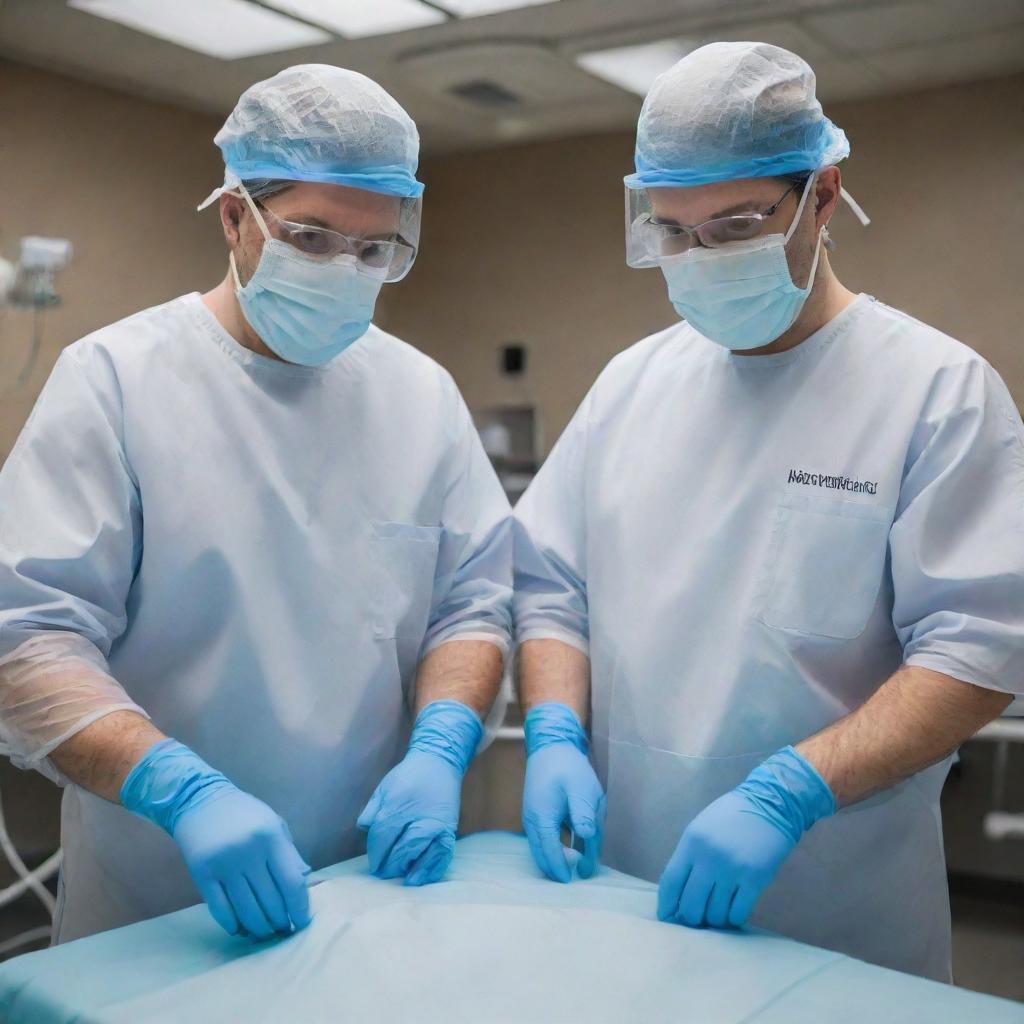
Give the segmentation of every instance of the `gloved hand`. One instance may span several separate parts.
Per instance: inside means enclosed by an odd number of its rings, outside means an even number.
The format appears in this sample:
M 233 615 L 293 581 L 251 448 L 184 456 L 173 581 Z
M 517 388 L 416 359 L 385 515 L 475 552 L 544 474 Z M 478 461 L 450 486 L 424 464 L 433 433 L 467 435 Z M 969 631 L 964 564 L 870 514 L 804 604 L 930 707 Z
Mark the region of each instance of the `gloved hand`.
M 265 939 L 305 928 L 311 920 L 305 875 L 311 870 L 296 849 L 286 823 L 269 806 L 236 787 L 183 744 L 168 738 L 152 746 L 126 777 L 119 794 L 124 807 L 155 822 L 174 839 L 196 884 L 214 919 L 231 935 L 245 933 L 254 939 Z
M 709 805 L 686 828 L 659 882 L 658 919 L 698 927 L 739 927 L 746 922 L 760 896 L 805 831 L 817 821 L 834 813 L 837 807 L 832 792 L 813 766 L 791 747 L 785 747 L 753 770 L 744 782 Z
M 406 756 L 378 785 L 356 823 L 368 832 L 367 849 L 371 873 L 381 878 L 405 877 L 405 884 L 415 886 L 439 881 L 446 872 L 454 852 L 459 815 L 462 779 L 484 732 L 480 718 L 471 708 L 455 700 L 441 700 L 426 705 L 417 717 Z
M 591 878 L 597 867 L 603 835 L 605 808 L 604 793 L 587 756 L 587 737 L 578 718 L 566 705 L 552 702 L 535 706 L 527 714 L 524 725 L 526 737 L 527 760 L 523 802 L 523 824 L 535 863 L 550 879 L 564 883 L 570 881 L 571 872 L 561 840 L 562 824 L 568 822 L 573 832 L 584 840 L 584 852 L 576 867 L 581 878 Z

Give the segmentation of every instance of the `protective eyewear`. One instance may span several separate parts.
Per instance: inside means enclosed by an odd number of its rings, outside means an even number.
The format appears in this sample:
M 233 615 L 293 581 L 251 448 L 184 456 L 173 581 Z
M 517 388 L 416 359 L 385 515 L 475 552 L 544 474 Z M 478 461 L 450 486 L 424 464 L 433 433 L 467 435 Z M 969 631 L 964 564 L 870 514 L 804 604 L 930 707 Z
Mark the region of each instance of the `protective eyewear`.
M 646 189 L 627 189 L 627 264 L 636 267 L 654 266 L 667 258 L 680 255 L 696 247 L 719 248 L 734 243 L 752 240 L 762 234 L 767 220 L 774 215 L 788 196 L 798 189 L 806 187 L 808 179 L 794 182 L 775 202 L 765 209 L 714 218 L 693 226 L 658 221 L 651 208 L 650 198 Z
M 388 282 L 398 281 L 407 274 L 415 259 L 417 249 L 399 234 L 391 239 L 364 239 L 344 234 L 330 229 L 289 221 L 279 217 L 262 203 L 256 201 L 273 236 L 291 245 L 301 253 L 317 259 L 328 259 L 341 255 L 354 256 L 359 267 L 374 276 L 381 276 Z

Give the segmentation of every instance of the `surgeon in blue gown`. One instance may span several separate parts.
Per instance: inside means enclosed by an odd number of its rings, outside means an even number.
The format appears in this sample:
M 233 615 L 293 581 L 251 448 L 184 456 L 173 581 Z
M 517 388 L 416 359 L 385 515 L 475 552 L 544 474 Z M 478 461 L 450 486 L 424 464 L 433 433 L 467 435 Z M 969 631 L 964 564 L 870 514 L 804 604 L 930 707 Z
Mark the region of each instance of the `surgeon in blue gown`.
M 308 871 L 362 852 L 365 831 L 372 871 L 416 885 L 441 880 L 453 853 L 462 781 L 498 687 L 509 638 L 510 566 L 509 508 L 453 381 L 436 363 L 371 323 L 378 292 L 406 275 L 417 255 L 422 186 L 415 178 L 419 139 L 413 121 L 390 95 L 362 75 L 323 64 L 289 68 L 246 91 L 215 140 L 225 156 L 225 182 L 214 194 L 228 249 L 226 278 L 207 294 L 190 293 L 100 330 L 65 349 L 0 477 L 0 742 L 17 765 L 41 770 L 62 784 L 63 865 L 55 941 L 62 942 L 204 900 L 226 931 L 259 939 L 300 929 L 309 923 Z
M 538 866 L 558 882 L 571 876 L 558 836 L 564 821 L 584 840 L 583 874 L 592 871 L 600 850 L 610 866 L 658 883 L 661 919 L 690 927 L 736 927 L 747 922 L 888 967 L 949 980 L 951 929 L 938 799 L 953 751 L 1024 689 L 1024 426 L 996 370 L 966 345 L 840 282 L 829 260 L 829 223 L 845 193 L 837 164 L 850 152 L 846 136 L 821 110 L 812 69 L 797 55 L 765 43 L 723 41 L 694 50 L 653 83 L 637 124 L 636 172 L 626 177 L 628 263 L 660 270 L 680 321 L 618 354 L 599 377 L 516 510 L 516 617 L 528 752 L 523 817 Z

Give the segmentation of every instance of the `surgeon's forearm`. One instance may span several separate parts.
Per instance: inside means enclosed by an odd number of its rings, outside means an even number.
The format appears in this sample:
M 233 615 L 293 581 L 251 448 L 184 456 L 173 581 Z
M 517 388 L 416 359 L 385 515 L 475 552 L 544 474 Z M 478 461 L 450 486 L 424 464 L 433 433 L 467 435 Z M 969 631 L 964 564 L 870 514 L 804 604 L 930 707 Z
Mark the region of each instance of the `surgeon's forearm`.
M 796 750 L 811 763 L 828 784 L 840 806 L 855 803 L 943 759 L 1008 706 L 1012 699 L 1007 693 L 985 689 L 925 668 L 905 666 L 890 678 L 870 699 L 854 712 L 796 746 Z
M 549 702 L 560 702 L 573 710 L 582 723 L 586 724 L 589 709 L 590 671 L 590 659 L 575 647 L 555 639 L 528 640 L 519 649 L 518 676 L 520 703 L 524 716 L 534 706 Z
M 490 710 L 499 691 L 503 669 L 502 653 L 493 643 L 477 640 L 455 640 L 440 645 L 428 654 L 419 667 L 416 685 L 416 713 L 428 704 L 440 700 L 455 700 L 467 705 L 484 718 Z
M 52 751 L 50 758 L 63 775 L 79 786 L 114 803 L 119 802 L 121 787 L 130 770 L 154 744 L 166 738 L 147 718 L 133 711 L 116 711 L 99 719 L 71 737 Z

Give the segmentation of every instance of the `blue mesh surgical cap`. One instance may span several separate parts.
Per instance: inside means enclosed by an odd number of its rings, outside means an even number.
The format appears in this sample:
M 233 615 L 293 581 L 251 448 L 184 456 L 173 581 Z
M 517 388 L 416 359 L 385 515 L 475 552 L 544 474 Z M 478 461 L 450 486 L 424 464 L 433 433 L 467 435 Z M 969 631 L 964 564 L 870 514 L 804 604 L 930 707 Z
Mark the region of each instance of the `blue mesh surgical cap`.
M 825 117 L 815 94 L 815 73 L 802 58 L 777 46 L 755 42 L 716 42 L 693 51 L 656 79 L 645 99 L 638 123 L 635 156 L 636 173 L 624 178 L 628 188 L 689 187 L 723 180 L 775 176 L 801 171 L 815 171 L 838 162 L 850 153 L 845 133 Z
M 225 183 L 206 202 L 243 181 L 258 179 L 322 182 L 407 198 L 421 197 L 424 187 L 415 177 L 418 162 L 419 136 L 413 120 L 391 95 L 369 78 L 356 72 L 321 63 L 292 66 L 246 90 L 213 141 L 221 149 L 225 163 Z

